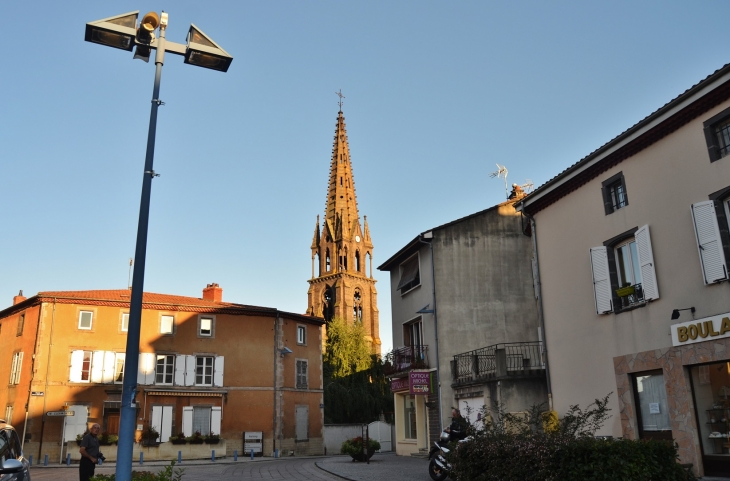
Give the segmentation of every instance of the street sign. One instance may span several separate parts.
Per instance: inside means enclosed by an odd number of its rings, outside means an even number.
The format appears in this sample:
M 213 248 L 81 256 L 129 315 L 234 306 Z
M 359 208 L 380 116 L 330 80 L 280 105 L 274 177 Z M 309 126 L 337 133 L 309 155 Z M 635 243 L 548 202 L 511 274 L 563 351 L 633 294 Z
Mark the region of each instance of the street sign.
M 33 396 L 44 396 L 44 392 L 40 391 L 32 391 L 31 394 Z
M 50 411 L 45 413 L 48 416 L 73 416 L 75 415 L 75 411 Z

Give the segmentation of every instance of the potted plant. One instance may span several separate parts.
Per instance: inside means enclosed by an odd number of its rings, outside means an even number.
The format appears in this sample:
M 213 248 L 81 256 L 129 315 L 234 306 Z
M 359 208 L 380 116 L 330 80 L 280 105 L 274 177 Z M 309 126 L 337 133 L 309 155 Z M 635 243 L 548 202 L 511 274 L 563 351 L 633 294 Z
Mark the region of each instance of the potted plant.
M 186 438 L 187 442 L 191 444 L 203 444 L 204 440 L 200 432 L 196 431 L 191 437 Z
M 218 444 L 220 441 L 220 435 L 216 434 L 213 434 L 212 432 L 208 435 L 204 436 L 204 442 L 207 444 Z
M 108 434 L 108 439 L 109 443 L 114 445 L 118 444 L 118 435 L 110 434 L 109 436 Z
M 363 452 L 364 442 L 363 437 L 357 437 L 355 438 L 346 440 L 342 443 L 341 450 L 341 454 L 348 454 L 356 461 L 366 461 L 373 456 L 376 450 L 378 450 L 382 447 L 378 441 L 372 439 L 368 439 L 367 458 Z
M 171 437 L 170 440 L 174 445 L 180 445 L 185 444 L 187 443 L 187 439 L 184 434 L 184 433 L 181 432 L 176 435 Z
M 110 436 L 108 432 L 103 432 L 99 435 L 98 440 L 100 445 L 102 445 L 107 446 L 113 444 L 110 440 Z
M 146 446 L 151 446 L 158 445 L 159 434 L 153 426 L 149 426 L 142 434 L 142 444 Z
M 82 434 L 78 434 L 76 437 L 76 442 L 80 447 L 81 442 L 83 438 L 83 437 L 86 433 Z
M 615 291 L 619 298 L 620 297 L 626 297 L 635 293 L 635 286 L 633 286 L 629 283 L 625 283 L 623 287 L 618 289 Z

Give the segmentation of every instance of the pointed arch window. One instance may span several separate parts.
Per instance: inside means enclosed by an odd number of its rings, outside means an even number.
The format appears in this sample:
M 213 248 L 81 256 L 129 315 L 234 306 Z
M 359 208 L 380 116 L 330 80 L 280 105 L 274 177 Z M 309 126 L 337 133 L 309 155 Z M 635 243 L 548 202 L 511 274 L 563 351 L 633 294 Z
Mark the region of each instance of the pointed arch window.
M 361 271 L 361 267 L 360 256 L 359 250 L 357 250 L 355 254 L 355 269 L 358 273 L 359 272 Z
M 327 248 L 326 251 L 325 262 L 325 266 L 326 272 L 330 272 L 331 268 L 331 261 L 329 248 Z
M 359 289 L 355 289 L 353 300 L 353 318 L 355 322 L 362 322 L 362 298 L 361 293 Z
M 322 314 L 325 320 L 328 322 L 333 318 L 334 314 L 335 293 L 331 286 L 327 286 L 323 294 L 323 305 Z

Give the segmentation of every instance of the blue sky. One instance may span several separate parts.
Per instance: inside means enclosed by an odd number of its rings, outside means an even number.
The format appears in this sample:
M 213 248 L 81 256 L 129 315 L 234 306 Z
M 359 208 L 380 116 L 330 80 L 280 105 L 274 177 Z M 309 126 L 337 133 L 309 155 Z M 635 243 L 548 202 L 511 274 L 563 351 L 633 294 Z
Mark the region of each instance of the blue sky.
M 720 1 L 684 2 L 649 1 L 573 2 L 416 1 L 136 2 L 67 1 L 1 2 L 5 60 L 0 79 L 0 308 L 8 307 L 20 288 L 28 296 L 44 290 L 113 289 L 127 287 L 128 259 L 133 256 L 154 68 L 123 51 L 83 42 L 84 23 L 133 10 L 169 12 L 168 39 L 183 43 L 190 23 L 194 23 L 235 57 L 227 74 L 184 65 L 179 57 L 168 57 L 163 71 L 155 169 L 162 175 L 153 182 L 145 290 L 198 297 L 206 283 L 217 282 L 224 288 L 224 300 L 304 312 L 311 267 L 309 246 L 317 214 L 324 212 L 331 145 L 338 107 L 335 91 L 342 88 L 360 215 L 367 214 L 375 246 L 375 265 L 380 264 L 421 231 L 494 205 L 505 198 L 503 183 L 488 176 L 498 163 L 508 166 L 510 182 L 541 184 L 730 61 L 726 21 L 730 4 Z M 383 348 L 391 349 L 389 279 L 377 271 Z

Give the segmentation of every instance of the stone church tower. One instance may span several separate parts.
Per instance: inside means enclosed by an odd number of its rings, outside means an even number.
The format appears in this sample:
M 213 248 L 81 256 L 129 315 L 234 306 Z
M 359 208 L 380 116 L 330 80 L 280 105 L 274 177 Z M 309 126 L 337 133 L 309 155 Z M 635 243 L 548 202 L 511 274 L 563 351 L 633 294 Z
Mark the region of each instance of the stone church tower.
M 338 113 L 331 162 L 325 216 L 320 228 L 320 219 L 318 215 L 311 246 L 312 260 L 312 277 L 309 281 L 307 314 L 323 317 L 328 321 L 335 317 L 345 319 L 348 323 L 361 322 L 365 328 L 366 340 L 370 344 L 373 353 L 380 354 L 379 319 L 375 281 L 372 276 L 372 255 L 373 247 L 366 216 L 362 225 L 359 217 L 344 117 L 341 109 Z

